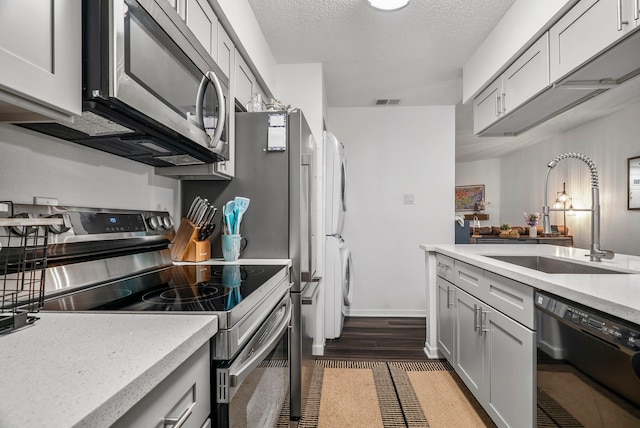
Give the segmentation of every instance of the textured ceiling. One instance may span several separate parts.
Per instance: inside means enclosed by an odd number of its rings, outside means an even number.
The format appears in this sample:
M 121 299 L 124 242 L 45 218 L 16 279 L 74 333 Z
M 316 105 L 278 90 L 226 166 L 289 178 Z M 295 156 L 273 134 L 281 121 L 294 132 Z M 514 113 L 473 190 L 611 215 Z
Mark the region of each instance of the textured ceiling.
M 462 66 L 515 0 L 413 0 L 402 10 L 390 13 L 377 11 L 370 7 L 366 0 L 248 0 L 278 63 L 323 63 L 329 107 L 372 106 L 378 98 L 400 98 L 400 105 L 449 105 L 459 103 L 462 97 Z

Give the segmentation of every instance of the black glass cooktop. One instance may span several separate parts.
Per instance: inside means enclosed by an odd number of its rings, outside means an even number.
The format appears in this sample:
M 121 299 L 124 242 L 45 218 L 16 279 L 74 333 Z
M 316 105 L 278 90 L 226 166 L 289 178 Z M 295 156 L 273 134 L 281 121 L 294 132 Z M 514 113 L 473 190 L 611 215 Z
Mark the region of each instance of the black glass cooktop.
M 42 310 L 57 311 L 205 311 L 221 312 L 228 311 L 239 305 L 277 273 L 285 268 L 281 265 L 186 265 L 169 267 L 165 269 L 128 278 L 65 295 L 45 302 Z

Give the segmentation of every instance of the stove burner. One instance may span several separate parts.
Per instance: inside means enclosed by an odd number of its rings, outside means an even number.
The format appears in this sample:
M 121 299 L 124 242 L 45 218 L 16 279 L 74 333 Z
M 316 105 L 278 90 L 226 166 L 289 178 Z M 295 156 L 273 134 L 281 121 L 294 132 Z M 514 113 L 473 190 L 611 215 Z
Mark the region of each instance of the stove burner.
M 218 295 L 219 289 L 212 284 L 202 284 L 197 286 L 197 292 L 194 292 L 194 288 L 187 286 L 168 288 L 152 291 L 142 296 L 142 300 L 148 303 L 155 304 L 179 303 L 181 304 L 196 303 L 215 299 L 221 297 Z

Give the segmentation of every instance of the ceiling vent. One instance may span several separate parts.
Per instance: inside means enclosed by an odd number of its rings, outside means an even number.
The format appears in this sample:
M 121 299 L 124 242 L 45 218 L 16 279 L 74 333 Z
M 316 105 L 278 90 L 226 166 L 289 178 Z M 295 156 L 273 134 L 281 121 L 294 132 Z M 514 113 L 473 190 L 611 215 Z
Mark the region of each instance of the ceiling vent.
M 375 104 L 378 105 L 398 105 L 400 101 L 400 99 L 376 99 Z

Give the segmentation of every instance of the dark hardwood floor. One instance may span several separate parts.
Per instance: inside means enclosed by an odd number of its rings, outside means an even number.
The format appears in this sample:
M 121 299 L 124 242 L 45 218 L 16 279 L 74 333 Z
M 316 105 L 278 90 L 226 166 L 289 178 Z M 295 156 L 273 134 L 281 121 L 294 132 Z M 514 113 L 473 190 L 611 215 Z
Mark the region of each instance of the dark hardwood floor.
M 423 349 L 425 344 L 426 330 L 426 318 L 384 317 L 346 317 L 342 337 L 326 341 L 324 355 L 317 358 L 321 359 L 373 361 L 422 361 L 427 359 Z

